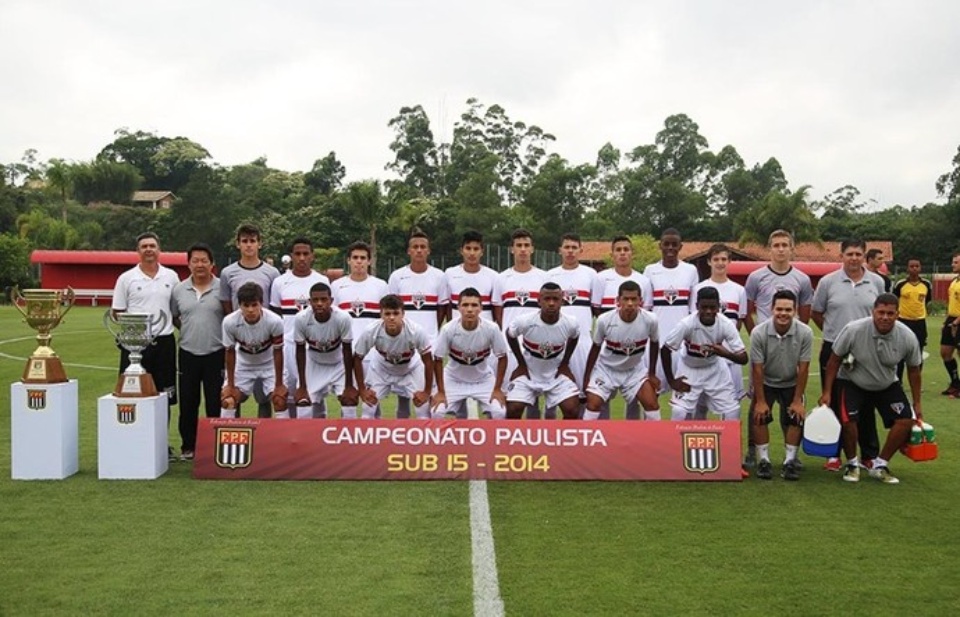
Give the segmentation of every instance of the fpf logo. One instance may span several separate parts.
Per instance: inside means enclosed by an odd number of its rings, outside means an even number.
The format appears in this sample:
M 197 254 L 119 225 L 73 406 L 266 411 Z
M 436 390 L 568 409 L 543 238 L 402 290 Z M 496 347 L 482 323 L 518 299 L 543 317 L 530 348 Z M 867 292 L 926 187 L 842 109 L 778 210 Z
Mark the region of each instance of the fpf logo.
M 42 389 L 28 389 L 26 392 L 27 402 L 26 400 L 27 408 L 36 411 L 42 410 L 46 408 L 46 390 Z
M 248 467 L 252 463 L 254 430 L 252 428 L 218 427 L 215 436 L 216 452 L 215 461 L 216 465 L 222 468 L 235 469 Z
M 718 472 L 720 463 L 719 433 L 682 433 L 681 437 L 683 445 L 684 468 L 690 472 L 704 474 Z
M 117 423 L 127 425 L 136 423 L 136 404 L 124 403 L 117 403 L 116 407 L 117 413 Z

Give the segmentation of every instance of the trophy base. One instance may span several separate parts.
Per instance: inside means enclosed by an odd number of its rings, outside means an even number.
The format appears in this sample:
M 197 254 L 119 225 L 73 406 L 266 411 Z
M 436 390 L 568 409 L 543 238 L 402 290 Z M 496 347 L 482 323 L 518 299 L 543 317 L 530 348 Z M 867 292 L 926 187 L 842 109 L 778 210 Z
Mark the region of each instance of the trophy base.
M 31 356 L 28 360 L 24 369 L 22 379 L 22 383 L 41 384 L 67 383 L 68 379 L 60 358 L 55 356 L 49 357 L 41 357 Z
M 137 398 L 157 396 L 158 392 L 153 379 L 149 373 L 137 375 L 131 375 L 121 374 L 118 379 L 113 395 L 119 398 Z

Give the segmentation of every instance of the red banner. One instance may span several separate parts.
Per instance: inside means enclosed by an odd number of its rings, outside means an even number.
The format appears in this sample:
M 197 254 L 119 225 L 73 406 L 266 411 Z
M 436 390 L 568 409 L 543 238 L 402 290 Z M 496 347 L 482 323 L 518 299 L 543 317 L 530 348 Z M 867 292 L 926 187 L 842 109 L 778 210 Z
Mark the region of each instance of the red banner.
M 599 421 L 384 420 L 200 419 L 193 477 L 203 479 L 340 480 L 616 480 L 727 481 L 740 480 L 740 423 L 719 421 L 667 422 Z

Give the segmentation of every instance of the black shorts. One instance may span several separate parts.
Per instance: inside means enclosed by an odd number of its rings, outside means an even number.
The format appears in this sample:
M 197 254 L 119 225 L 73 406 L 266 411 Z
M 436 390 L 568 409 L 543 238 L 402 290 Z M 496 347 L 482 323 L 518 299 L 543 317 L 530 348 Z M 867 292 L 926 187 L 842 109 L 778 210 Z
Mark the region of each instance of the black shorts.
M 921 352 L 923 351 L 927 343 L 928 335 L 926 320 L 912 320 L 900 319 L 900 321 L 910 329 L 915 335 L 920 345 Z
M 857 422 L 861 413 L 870 414 L 874 408 L 878 411 L 886 428 L 891 428 L 897 419 L 915 419 L 915 415 L 911 404 L 906 395 L 900 382 L 896 382 L 882 390 L 877 391 L 865 390 L 848 380 L 838 380 L 839 402 L 837 409 L 842 423 Z
M 940 346 L 960 347 L 960 327 L 955 328 L 951 328 L 950 324 L 957 318 L 953 317 L 947 317 L 941 332 Z
M 779 404 L 780 411 L 779 418 L 781 427 L 785 429 L 789 426 L 802 426 L 802 422 L 794 415 L 790 413 L 789 408 L 794 396 L 795 390 L 795 386 L 779 388 L 764 384 L 763 387 L 766 401 L 772 411 L 775 405 Z M 773 414 L 771 413 L 766 416 L 762 422 L 769 425 L 773 420 Z

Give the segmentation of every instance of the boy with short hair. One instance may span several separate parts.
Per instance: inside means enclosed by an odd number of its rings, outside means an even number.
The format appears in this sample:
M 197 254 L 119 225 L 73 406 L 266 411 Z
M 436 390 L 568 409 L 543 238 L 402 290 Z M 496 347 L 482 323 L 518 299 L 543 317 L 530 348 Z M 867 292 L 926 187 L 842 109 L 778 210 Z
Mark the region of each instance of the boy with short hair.
M 346 314 L 332 307 L 332 297 L 330 287 L 326 283 L 317 282 L 309 290 L 309 310 L 303 311 L 295 317 L 294 334 L 296 349 L 295 358 L 298 381 L 295 398 L 297 405 L 297 417 L 326 417 L 326 407 L 321 404 L 327 394 L 337 394 L 342 406 L 355 407 L 359 395 L 353 384 L 352 368 L 353 364 L 351 320 Z

